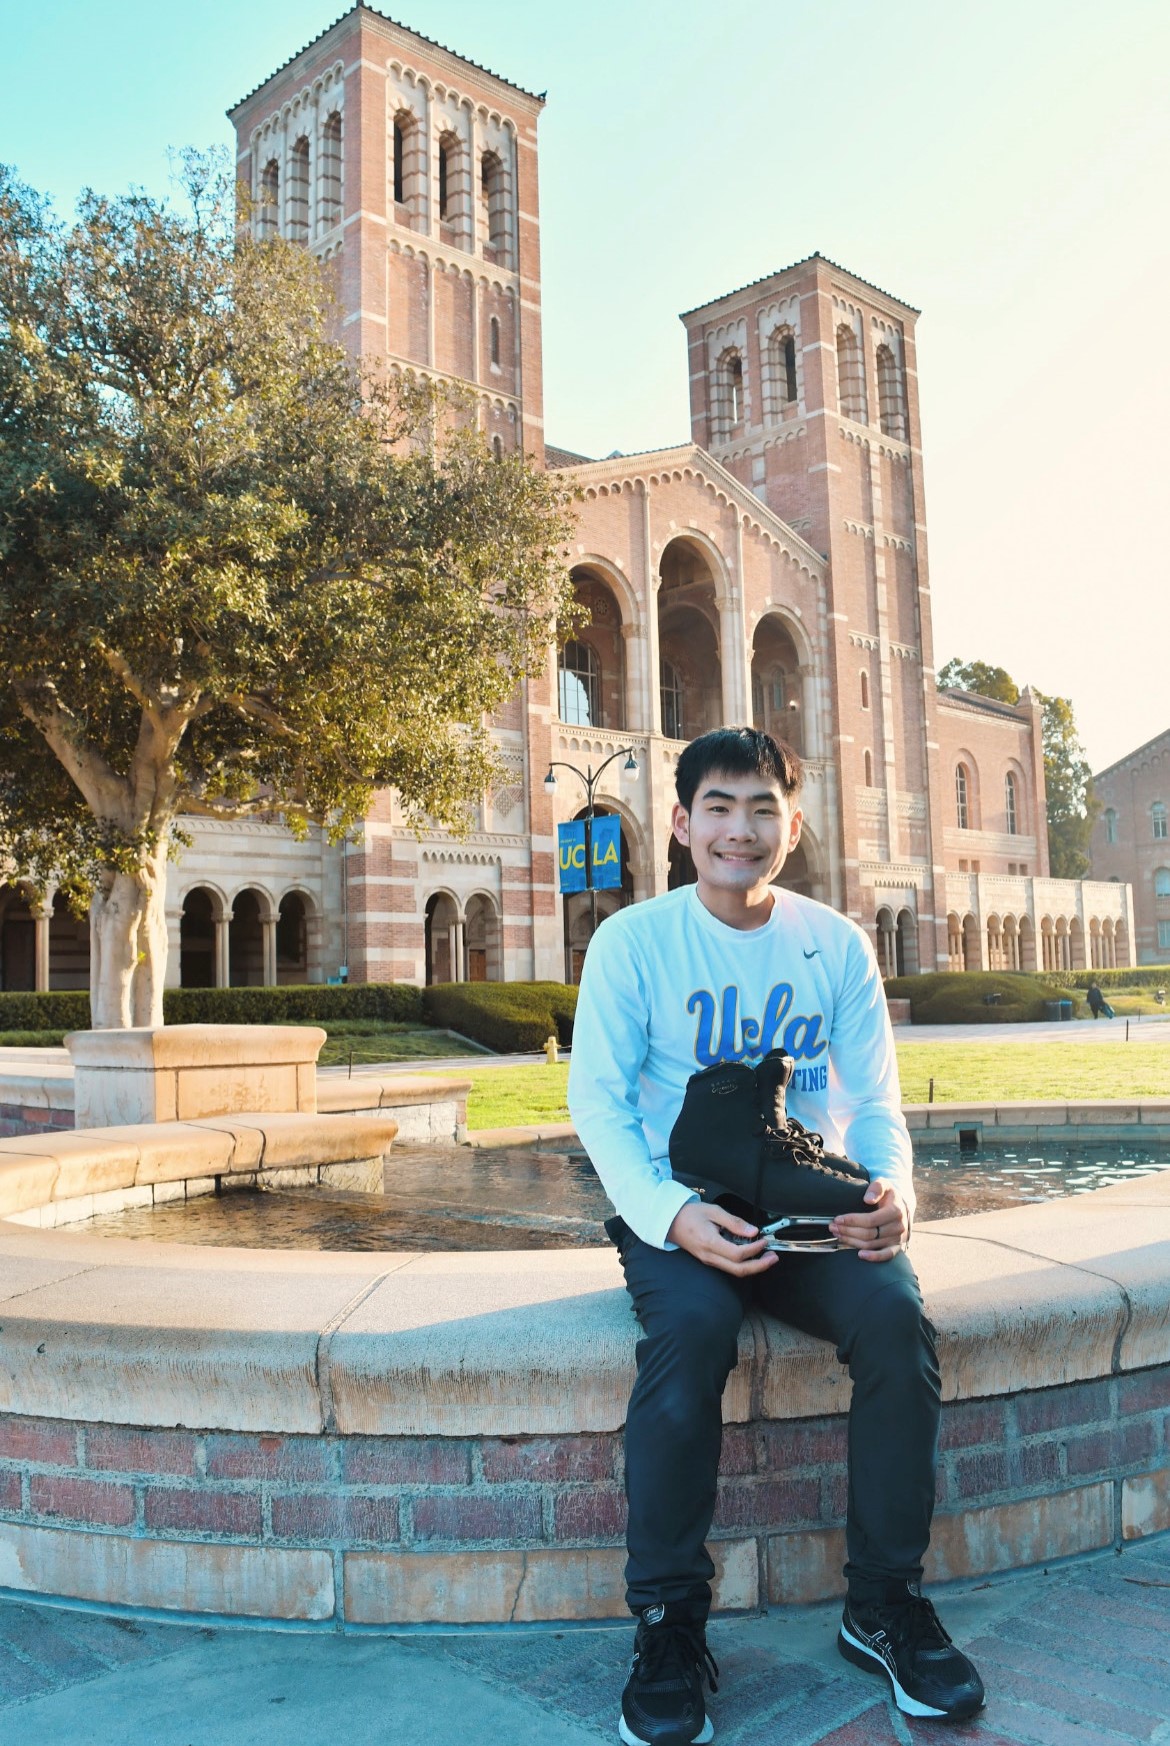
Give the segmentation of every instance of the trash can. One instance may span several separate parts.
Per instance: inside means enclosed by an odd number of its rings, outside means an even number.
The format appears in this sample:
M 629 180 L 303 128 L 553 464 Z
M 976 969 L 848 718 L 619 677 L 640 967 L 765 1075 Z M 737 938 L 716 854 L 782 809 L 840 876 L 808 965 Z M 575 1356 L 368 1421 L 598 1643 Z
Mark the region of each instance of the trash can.
M 1060 1011 L 1060 1019 L 1066 1021 L 1071 1021 L 1073 1017 L 1073 1000 L 1066 998 L 1059 1001 Z
M 1059 1000 L 1049 1000 L 1044 1002 L 1044 1015 L 1046 1021 L 1059 1021 L 1062 1016 L 1061 1008 L 1063 1003 Z

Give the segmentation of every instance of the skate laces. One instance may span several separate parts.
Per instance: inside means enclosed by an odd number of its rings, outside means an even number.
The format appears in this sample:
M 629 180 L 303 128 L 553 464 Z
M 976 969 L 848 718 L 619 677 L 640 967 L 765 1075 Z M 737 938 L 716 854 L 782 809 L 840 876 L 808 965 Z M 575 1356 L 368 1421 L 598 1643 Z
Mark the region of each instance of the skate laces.
M 704 1678 L 713 1693 L 717 1691 L 718 1666 L 706 1643 L 704 1626 L 684 1623 L 663 1624 L 645 1629 L 639 1636 L 639 1678 L 649 1683 L 665 1682 L 664 1677 L 674 1673 L 684 1683 L 692 1669 L 697 1669 L 701 1688 Z

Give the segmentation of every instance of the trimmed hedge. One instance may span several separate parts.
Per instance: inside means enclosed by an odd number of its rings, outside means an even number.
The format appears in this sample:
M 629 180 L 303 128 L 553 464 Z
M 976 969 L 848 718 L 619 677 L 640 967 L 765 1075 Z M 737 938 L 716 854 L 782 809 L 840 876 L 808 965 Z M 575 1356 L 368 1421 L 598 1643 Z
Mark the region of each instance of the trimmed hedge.
M 1035 1022 L 1045 1019 L 1045 1002 L 1055 998 L 1051 985 L 1030 974 L 1005 972 L 935 972 L 886 980 L 885 987 L 888 997 L 909 1000 L 914 1024 L 989 1023 Z M 988 1003 L 987 995 L 999 997 Z
M 1103 989 L 1170 988 L 1170 964 L 1157 966 L 1041 973 L 1038 977 L 1045 985 L 1057 989 L 1086 989 L 1093 980 Z
M 0 1031 L 11 1032 L 70 1031 L 90 1028 L 89 992 L 83 990 L 40 993 L 0 992 Z
M 333 986 L 325 984 L 207 989 L 168 989 L 164 991 L 164 1014 L 166 1023 L 210 1023 L 241 1024 L 282 1023 L 290 1020 L 367 1019 L 422 1023 L 422 990 L 412 985 L 389 983 L 367 983 Z
M 164 991 L 164 1016 L 167 1023 L 267 1024 L 291 1021 L 366 1018 L 403 1022 L 423 1023 L 422 989 L 408 985 L 375 983 L 334 986 L 326 985 L 207 989 L 168 989 Z M 64 1031 L 88 1029 L 90 1025 L 89 994 L 84 991 L 38 993 L 0 992 L 0 1031 Z
M 479 983 L 433 984 L 422 991 L 424 1020 L 432 1025 L 453 1030 L 500 1053 L 528 1053 L 542 1051 L 549 1035 L 556 1035 L 560 1044 L 570 1045 L 578 991 L 575 986 L 556 983 Z

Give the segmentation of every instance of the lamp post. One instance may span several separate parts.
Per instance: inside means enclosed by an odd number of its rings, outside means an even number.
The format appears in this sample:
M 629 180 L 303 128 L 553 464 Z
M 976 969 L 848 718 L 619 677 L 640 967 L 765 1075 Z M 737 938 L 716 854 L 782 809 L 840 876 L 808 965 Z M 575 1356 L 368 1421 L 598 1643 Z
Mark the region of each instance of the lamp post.
M 614 752 L 594 771 L 590 763 L 583 771 L 573 764 L 556 760 L 550 762 L 543 786 L 550 796 L 556 795 L 558 785 L 555 771 L 558 767 L 568 769 L 584 784 L 586 792 L 585 825 L 585 865 L 586 885 L 590 898 L 591 929 L 590 940 L 595 933 L 597 926 L 597 897 L 593 879 L 592 856 L 592 825 L 595 814 L 594 796 L 602 774 L 615 760 L 624 756 L 626 760 L 623 770 L 633 779 L 638 779 L 639 767 L 632 747 L 624 747 Z

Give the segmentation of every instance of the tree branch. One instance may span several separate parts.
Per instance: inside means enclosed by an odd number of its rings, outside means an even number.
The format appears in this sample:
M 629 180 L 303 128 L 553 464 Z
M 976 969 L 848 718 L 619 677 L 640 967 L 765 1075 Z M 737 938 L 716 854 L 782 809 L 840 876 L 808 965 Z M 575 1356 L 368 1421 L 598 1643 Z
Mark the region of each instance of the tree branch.
M 129 785 L 88 740 L 73 713 L 60 702 L 54 686 L 48 680 L 34 686 L 16 680 L 12 686 L 21 711 L 42 736 L 96 816 L 122 819 L 128 810 Z
M 156 725 L 162 726 L 162 709 L 161 700 L 154 696 L 138 678 L 121 652 L 110 647 L 100 638 L 96 638 L 94 645 L 109 668 L 122 682 Z
M 267 728 L 279 736 L 294 739 L 298 737 L 295 732 L 277 712 L 258 698 L 241 694 L 233 694 L 223 700 L 245 719 Z

